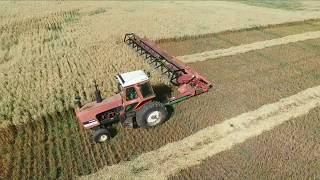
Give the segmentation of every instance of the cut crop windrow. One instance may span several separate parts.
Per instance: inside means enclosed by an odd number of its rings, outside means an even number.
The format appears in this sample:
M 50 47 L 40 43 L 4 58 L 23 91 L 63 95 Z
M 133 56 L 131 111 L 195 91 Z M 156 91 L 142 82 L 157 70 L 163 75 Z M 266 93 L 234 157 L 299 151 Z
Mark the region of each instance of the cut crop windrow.
M 231 47 L 226 49 L 222 49 L 193 54 L 182 56 L 177 57 L 182 60 L 182 61 L 190 63 L 191 62 L 203 61 L 211 59 L 215 59 L 221 57 L 234 55 L 244 53 L 248 53 L 246 52 L 257 50 L 274 46 L 282 45 L 291 43 L 296 42 L 320 38 L 320 31 L 313 31 L 315 32 L 310 32 L 299 34 L 286 36 L 286 37 L 279 38 L 270 40 L 257 42 L 249 44 Z
M 320 108 L 319 106 L 305 115 L 293 119 L 278 126 L 271 131 L 262 134 L 256 137 L 250 139 L 243 143 L 235 145 L 232 149 L 217 154 L 201 162 L 201 164 L 183 170 L 171 176 L 168 180 L 195 179 L 211 179 L 211 177 L 215 177 L 217 179 L 227 179 L 225 178 L 236 179 L 239 177 L 245 177 L 248 179 L 256 179 L 262 177 L 268 179 L 272 179 L 278 177 L 292 177 L 295 179 L 316 179 L 320 175 L 318 162 L 320 149 L 320 140 L 317 135 L 314 134 L 314 130 L 320 128 L 319 120 Z
M 198 53 L 206 51 L 210 51 L 220 49 L 224 49 L 229 48 L 233 46 L 238 46 L 244 44 L 248 44 L 260 41 L 264 41 L 285 36 L 320 30 L 320 24 L 311 24 L 311 22 L 319 22 L 319 19 L 314 19 L 312 20 L 286 23 L 282 24 L 274 25 L 262 26 L 244 29 L 239 30 L 205 34 L 197 35 L 189 37 L 178 38 L 174 39 L 162 39 L 158 41 L 160 46 L 166 49 L 174 55 L 179 56 Z M 276 37 L 271 34 L 266 34 L 260 31 L 280 32 L 284 31 L 282 30 L 285 29 L 289 32 L 284 33 L 280 36 L 276 36 Z M 233 43 L 229 44 L 231 40 Z
M 319 51 L 318 52 L 318 47 L 314 46 L 315 45 L 311 45 L 307 43 L 305 42 L 307 41 L 299 41 L 299 43 L 291 43 L 290 45 L 299 47 L 306 51 L 311 52 L 313 52 L 318 53 Z M 269 31 L 261 29 L 260 31 L 264 33 L 272 36 L 276 38 L 282 37 L 282 34 L 280 33 Z

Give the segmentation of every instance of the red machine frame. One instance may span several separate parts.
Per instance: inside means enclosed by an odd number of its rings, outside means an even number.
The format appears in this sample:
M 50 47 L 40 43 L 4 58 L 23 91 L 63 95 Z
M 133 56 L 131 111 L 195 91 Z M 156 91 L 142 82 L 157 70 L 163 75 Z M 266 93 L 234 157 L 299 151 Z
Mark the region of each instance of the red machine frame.
M 178 97 L 171 97 L 169 104 L 177 102 L 177 101 L 201 94 L 209 91 L 212 85 L 208 80 L 198 73 L 193 70 L 177 58 L 172 56 L 153 42 L 146 38 L 141 38 L 133 33 L 127 33 L 124 38 L 124 42 L 133 48 L 138 52 L 140 56 L 144 56 L 148 60 L 149 64 L 154 64 L 156 69 L 160 69 L 163 74 L 167 74 L 169 78 L 171 83 L 177 86 L 179 86 L 178 90 L 180 94 Z

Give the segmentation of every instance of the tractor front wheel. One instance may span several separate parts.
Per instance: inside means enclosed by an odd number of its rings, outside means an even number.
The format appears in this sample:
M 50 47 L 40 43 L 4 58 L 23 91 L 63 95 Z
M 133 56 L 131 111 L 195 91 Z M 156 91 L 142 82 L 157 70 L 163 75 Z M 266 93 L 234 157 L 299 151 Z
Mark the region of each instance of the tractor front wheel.
M 110 137 L 110 132 L 106 129 L 101 128 L 96 130 L 95 130 L 93 134 L 93 138 L 96 143 L 101 143 L 106 141 L 110 139 L 111 135 Z
M 168 113 L 165 106 L 161 103 L 156 101 L 152 102 L 151 102 L 143 106 L 137 113 L 136 118 L 137 125 L 143 128 L 151 128 L 159 125 L 163 123 L 167 118 Z

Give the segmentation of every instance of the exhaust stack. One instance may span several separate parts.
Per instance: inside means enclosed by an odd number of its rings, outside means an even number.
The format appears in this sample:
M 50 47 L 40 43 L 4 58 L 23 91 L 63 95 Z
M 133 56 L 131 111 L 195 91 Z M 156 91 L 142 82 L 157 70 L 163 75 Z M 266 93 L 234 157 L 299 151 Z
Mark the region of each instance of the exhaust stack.
M 80 96 L 76 96 L 75 99 L 74 104 L 79 108 L 83 107 L 82 106 L 81 101 L 81 97 Z
M 96 102 L 98 103 L 102 102 L 102 99 L 101 92 L 98 88 L 98 84 L 97 86 L 95 79 L 94 81 L 95 91 Z

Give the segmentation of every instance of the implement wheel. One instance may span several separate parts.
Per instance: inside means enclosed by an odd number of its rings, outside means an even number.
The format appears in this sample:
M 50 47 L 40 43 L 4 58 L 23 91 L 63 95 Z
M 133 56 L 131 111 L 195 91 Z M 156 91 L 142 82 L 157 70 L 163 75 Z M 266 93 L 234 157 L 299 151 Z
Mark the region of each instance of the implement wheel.
M 136 117 L 136 121 L 139 127 L 144 128 L 151 128 L 159 125 L 163 123 L 167 118 L 168 113 L 166 108 L 162 103 L 155 101 L 153 102 L 151 102 L 143 106 L 137 113 Z

